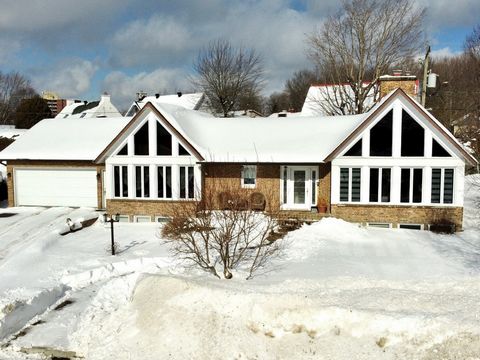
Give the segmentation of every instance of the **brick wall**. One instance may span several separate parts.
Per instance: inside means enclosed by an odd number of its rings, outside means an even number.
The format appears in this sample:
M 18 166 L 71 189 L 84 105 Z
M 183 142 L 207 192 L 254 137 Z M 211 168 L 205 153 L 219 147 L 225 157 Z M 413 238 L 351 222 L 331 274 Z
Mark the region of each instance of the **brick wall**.
M 156 216 L 163 216 L 168 217 L 180 213 L 185 206 L 194 205 L 194 202 L 184 201 L 152 200 L 122 199 L 107 199 L 107 213 L 112 214 L 129 215 L 130 222 L 134 220 L 133 215 L 150 216 L 152 221 L 154 221 Z
M 8 194 L 8 206 L 11 207 L 15 206 L 14 201 L 14 180 L 13 173 L 15 168 L 84 168 L 88 167 L 96 170 L 99 175 L 97 178 L 97 204 L 98 208 L 102 208 L 102 172 L 105 168 L 104 164 L 98 165 L 92 164 L 92 161 L 66 161 L 30 160 L 17 160 L 13 161 L 8 161 L 7 166 L 7 175 L 10 174 L 7 178 Z
M 320 206 L 323 202 L 327 207 L 328 212 L 330 207 L 331 201 L 331 162 L 324 164 L 319 164 L 319 173 L 318 194 L 318 198 L 317 205 Z
M 463 211 L 463 207 L 444 207 L 422 206 L 367 205 L 332 205 L 331 212 L 332 216 L 348 221 L 362 223 L 370 222 L 391 223 L 394 227 L 398 227 L 398 224 L 410 223 L 411 224 L 423 224 L 424 226 L 445 220 L 452 222 L 456 225 L 457 232 L 462 229 Z
M 267 201 L 267 208 L 272 209 L 278 209 L 280 205 L 280 165 L 276 164 L 257 164 L 257 171 L 256 187 L 253 189 L 245 189 L 241 190 L 241 175 L 242 165 L 238 164 L 206 164 L 202 166 L 202 171 L 204 175 L 203 180 L 203 194 L 210 194 L 216 192 L 220 192 L 224 189 L 240 190 L 246 193 L 261 192 L 265 197 Z

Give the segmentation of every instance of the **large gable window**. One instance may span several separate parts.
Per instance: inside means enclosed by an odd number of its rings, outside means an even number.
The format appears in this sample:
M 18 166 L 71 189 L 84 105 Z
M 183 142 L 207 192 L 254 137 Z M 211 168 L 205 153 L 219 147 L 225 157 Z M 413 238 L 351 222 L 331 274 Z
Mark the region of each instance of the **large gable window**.
M 423 127 L 419 124 L 404 110 L 402 110 L 402 124 L 401 147 L 401 156 L 409 157 L 410 156 L 424 156 L 424 147 L 425 131 Z
M 422 189 L 423 173 L 423 169 L 415 168 L 401 168 L 401 193 L 400 199 L 402 203 L 422 203 Z
M 172 166 L 158 166 L 157 169 L 158 192 L 158 198 L 163 199 L 172 199 Z
M 172 137 L 170 133 L 157 121 L 157 155 L 164 156 L 171 156 L 172 154 Z
M 362 139 L 360 139 L 343 155 L 345 156 L 362 156 Z
M 149 155 L 149 135 L 148 122 L 146 122 L 137 132 L 134 136 L 134 155 Z
M 370 131 L 370 156 L 392 156 L 392 149 L 393 127 L 393 110 L 390 110 Z
M 435 157 L 451 157 L 451 155 L 434 139 L 432 139 L 432 156 Z
M 117 155 L 124 156 L 128 155 L 128 144 L 125 144 L 121 150 L 117 153 Z
M 345 202 L 359 202 L 360 200 L 361 172 L 361 168 L 340 168 L 340 201 Z

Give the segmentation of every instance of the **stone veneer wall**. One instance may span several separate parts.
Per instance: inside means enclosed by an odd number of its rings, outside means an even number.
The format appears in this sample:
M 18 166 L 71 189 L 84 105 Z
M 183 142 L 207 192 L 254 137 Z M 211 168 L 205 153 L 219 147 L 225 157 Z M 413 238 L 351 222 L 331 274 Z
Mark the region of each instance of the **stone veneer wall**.
M 102 208 L 102 195 L 103 191 L 102 186 L 102 172 L 105 168 L 105 164 L 94 164 L 90 161 L 78 161 L 72 160 L 68 161 L 38 160 L 16 160 L 7 162 L 7 175 L 8 197 L 8 206 L 11 207 L 15 206 L 14 201 L 14 180 L 13 173 L 15 168 L 86 168 L 88 167 L 97 169 L 97 205 L 99 209 Z
M 359 223 L 392 223 L 394 228 L 401 224 L 423 224 L 427 230 L 427 224 L 442 223 L 449 221 L 454 223 L 457 231 L 462 230 L 463 212 L 463 207 L 421 206 L 375 205 L 359 205 L 350 204 L 346 205 L 332 205 L 331 214 L 333 216 L 347 221 Z

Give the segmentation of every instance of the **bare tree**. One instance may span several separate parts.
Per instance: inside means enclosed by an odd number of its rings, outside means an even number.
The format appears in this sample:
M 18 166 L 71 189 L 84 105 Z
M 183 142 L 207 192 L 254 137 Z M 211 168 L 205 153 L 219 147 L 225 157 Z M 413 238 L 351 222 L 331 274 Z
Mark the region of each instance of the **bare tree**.
M 30 81 L 18 72 L 14 72 L 6 74 L 0 73 L 0 124 L 13 124 L 14 120 L 13 116 L 16 109 L 23 99 L 29 98 L 35 95 L 36 93 L 31 86 Z
M 328 18 L 319 30 L 307 35 L 307 41 L 309 48 L 308 55 L 318 67 L 320 73 L 326 77 L 327 82 L 336 85 L 335 91 L 327 91 L 325 95 L 328 105 L 328 112 L 332 114 L 361 113 L 366 112 L 378 98 L 378 84 L 380 76 L 386 74 L 392 66 L 401 66 L 405 60 L 415 54 L 423 44 L 422 21 L 426 10 L 416 8 L 412 0 L 352 0 L 343 2 L 343 9 L 337 14 Z M 373 97 L 371 104 L 367 106 L 366 101 L 367 97 Z
M 480 63 L 480 24 L 475 27 L 474 28 L 472 32 L 466 39 L 464 47 L 465 47 L 465 51 L 469 54 Z
M 315 83 L 317 79 L 317 75 L 313 70 L 304 69 L 295 72 L 291 78 L 287 80 L 284 90 L 288 97 L 290 106 L 288 110 L 292 110 L 295 112 L 301 111 L 303 105 L 309 89 L 311 85 Z
M 255 50 L 243 48 L 234 48 L 229 41 L 223 40 L 217 40 L 212 42 L 200 52 L 197 58 L 194 62 L 193 67 L 197 76 L 191 79 L 193 85 L 204 92 L 211 106 L 215 112 L 220 113 L 226 118 L 231 111 L 238 109 L 239 101 L 242 97 L 247 98 L 251 98 L 252 94 L 258 94 L 263 82 L 263 69 L 261 57 Z
M 247 189 L 240 189 L 225 185 L 219 182 L 209 190 L 204 191 L 202 201 L 186 202 L 176 207 L 171 221 L 162 228 L 162 236 L 169 245 L 174 257 L 183 260 L 220 278 L 219 272 L 227 279 L 232 278 L 234 269 L 242 268 L 247 274 L 247 279 L 252 278 L 257 271 L 268 265 L 272 258 L 279 255 L 282 249 L 282 243 L 277 232 L 277 217 L 273 208 L 269 206 L 269 196 L 259 195 Z M 269 207 L 267 212 L 259 211 L 264 206 Z

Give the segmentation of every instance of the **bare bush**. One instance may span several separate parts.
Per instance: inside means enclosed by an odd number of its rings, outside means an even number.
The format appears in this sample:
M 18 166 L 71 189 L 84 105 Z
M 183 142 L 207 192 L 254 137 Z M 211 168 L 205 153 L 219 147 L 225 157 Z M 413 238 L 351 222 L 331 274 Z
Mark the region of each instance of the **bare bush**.
M 281 254 L 282 244 L 277 235 L 277 217 L 270 205 L 272 198 L 263 193 L 259 194 L 248 189 L 238 189 L 224 185 L 222 186 L 211 186 L 212 190 L 203 192 L 203 199 L 192 202 L 186 202 L 176 207 L 171 221 L 162 228 L 162 236 L 169 245 L 174 257 L 188 262 L 220 278 L 219 273 L 223 273 L 224 278 L 229 279 L 233 277 L 232 270 L 241 268 L 248 273 L 247 279 L 252 278 L 257 271 L 264 268 L 272 258 Z M 264 206 L 267 211 L 258 211 L 262 207 L 261 194 L 265 197 Z

